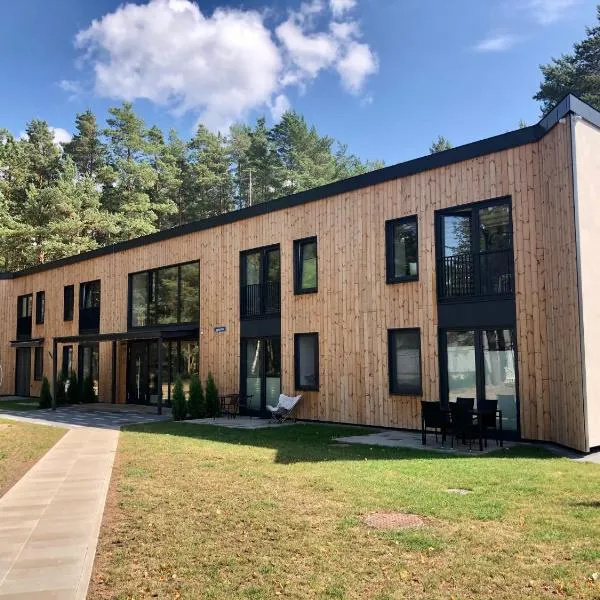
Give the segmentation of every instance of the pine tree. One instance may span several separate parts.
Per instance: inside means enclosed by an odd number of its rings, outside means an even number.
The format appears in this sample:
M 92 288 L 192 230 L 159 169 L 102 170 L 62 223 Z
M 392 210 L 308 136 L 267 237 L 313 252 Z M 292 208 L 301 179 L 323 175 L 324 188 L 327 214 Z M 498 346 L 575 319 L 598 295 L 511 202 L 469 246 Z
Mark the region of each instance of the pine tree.
M 180 376 L 178 375 L 175 380 L 172 401 L 172 416 L 174 421 L 180 421 L 185 419 L 187 412 L 186 400 L 182 382 Z
M 229 148 L 230 154 L 229 158 L 233 173 L 233 196 L 237 208 L 242 208 L 251 204 L 252 172 L 250 168 L 248 154 L 251 143 L 251 128 L 245 124 L 235 124 L 230 128 L 229 137 Z
M 54 141 L 54 136 L 46 121 L 34 119 L 27 124 L 25 136 L 20 142 L 23 147 L 24 157 L 27 167 L 28 174 L 27 183 L 40 189 L 56 181 L 60 177 L 62 149 Z
M 100 130 L 97 123 L 96 117 L 92 111 L 88 110 L 83 113 L 77 114 L 75 122 L 77 133 L 74 134 L 70 142 L 64 144 L 64 150 L 67 155 L 70 156 L 76 166 L 78 173 L 82 176 L 87 176 L 97 178 L 101 176 L 103 170 L 106 166 L 106 148 L 100 138 Z
M 600 111 L 600 4 L 596 9 L 596 16 L 598 23 L 593 27 L 586 28 L 586 37 L 580 42 L 574 44 L 572 53 L 563 55 L 547 64 L 540 67 L 543 77 L 539 90 L 533 98 L 541 102 L 543 112 L 547 113 L 551 109 L 570 92 Z
M 194 419 L 205 418 L 207 415 L 206 404 L 201 382 L 197 374 L 193 374 L 191 378 L 189 391 L 188 408 L 190 418 Z
M 439 135 L 437 139 L 431 145 L 429 150 L 430 154 L 433 154 L 451 149 L 453 148 L 453 144 L 447 139 L 443 135 Z
M 79 382 L 77 376 L 75 372 L 71 372 L 67 382 L 66 391 L 66 395 L 67 403 L 72 405 L 80 403 L 81 393 Z
M 52 398 L 50 390 L 50 386 L 47 377 L 44 377 L 42 383 L 40 395 L 39 408 L 42 409 L 46 409 L 51 408 L 52 404 Z
M 208 416 L 216 418 L 220 416 L 221 412 L 218 390 L 214 379 L 211 372 L 209 372 L 205 388 L 205 396 Z
M 252 185 L 249 190 L 248 205 L 260 203 L 274 199 L 283 195 L 283 182 L 281 181 L 282 165 L 278 154 L 271 139 L 270 133 L 267 127 L 265 118 L 261 117 L 257 121 L 255 128 L 250 133 L 250 144 L 247 154 L 248 171 L 252 178 Z

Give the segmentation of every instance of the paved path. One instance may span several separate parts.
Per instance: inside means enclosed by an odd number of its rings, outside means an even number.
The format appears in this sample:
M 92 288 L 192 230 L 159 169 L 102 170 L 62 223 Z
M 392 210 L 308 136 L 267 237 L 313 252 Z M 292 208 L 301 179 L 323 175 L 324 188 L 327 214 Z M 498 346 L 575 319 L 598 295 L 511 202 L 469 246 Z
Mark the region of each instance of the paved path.
M 102 413 L 102 421 L 98 415 L 64 409 L 48 416 L 36 410 L 36 418 L 0 413 L 0 417 L 69 427 L 69 431 L 19 482 L 0 499 L 0 600 L 83 600 L 86 596 L 90 577 L 121 424 L 158 419 L 152 416 L 132 414 L 122 415 Z

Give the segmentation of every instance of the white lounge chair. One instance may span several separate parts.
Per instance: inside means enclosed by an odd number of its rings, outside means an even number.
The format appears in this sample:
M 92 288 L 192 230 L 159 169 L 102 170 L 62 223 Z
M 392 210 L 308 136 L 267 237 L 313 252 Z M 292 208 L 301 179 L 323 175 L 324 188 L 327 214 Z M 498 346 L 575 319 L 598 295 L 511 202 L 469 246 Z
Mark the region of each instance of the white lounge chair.
M 271 414 L 271 419 L 273 422 L 282 423 L 289 418 L 294 409 L 302 398 L 302 395 L 292 397 L 282 394 L 280 394 L 278 401 L 277 406 L 267 405 L 266 408 Z

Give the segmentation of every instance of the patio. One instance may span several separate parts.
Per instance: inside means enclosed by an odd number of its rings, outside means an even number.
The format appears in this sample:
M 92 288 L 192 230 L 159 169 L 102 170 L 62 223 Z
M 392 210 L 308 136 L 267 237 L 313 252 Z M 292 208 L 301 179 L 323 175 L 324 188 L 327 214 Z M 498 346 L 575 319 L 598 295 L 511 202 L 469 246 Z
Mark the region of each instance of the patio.
M 271 428 L 293 425 L 295 422 L 275 423 L 267 419 L 263 419 L 258 417 L 242 416 L 235 417 L 237 418 L 225 417 L 197 419 L 183 421 L 182 423 L 204 425 L 211 425 L 233 429 L 252 430 Z

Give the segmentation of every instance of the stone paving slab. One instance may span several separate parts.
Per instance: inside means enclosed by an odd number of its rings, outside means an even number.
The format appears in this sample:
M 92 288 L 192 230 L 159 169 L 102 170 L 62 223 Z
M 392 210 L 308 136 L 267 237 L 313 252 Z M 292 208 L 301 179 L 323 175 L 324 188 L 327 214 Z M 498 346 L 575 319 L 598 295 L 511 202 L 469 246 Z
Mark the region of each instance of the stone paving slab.
M 95 428 L 70 425 L 70 430 L 19 482 L 0 499 L 0 600 L 46 600 L 83 600 L 86 596 L 92 569 L 101 522 L 119 435 L 118 428 L 114 422 L 110 427 L 108 423 Z M 31 422 L 40 419 L 23 419 Z

